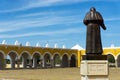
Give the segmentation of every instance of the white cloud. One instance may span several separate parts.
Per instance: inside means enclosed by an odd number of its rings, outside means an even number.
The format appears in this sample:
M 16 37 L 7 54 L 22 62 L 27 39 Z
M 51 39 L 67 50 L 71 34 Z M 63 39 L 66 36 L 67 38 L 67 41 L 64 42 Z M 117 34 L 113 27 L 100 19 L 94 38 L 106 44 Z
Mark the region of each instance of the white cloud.
M 52 16 L 48 17 L 38 18 L 24 19 L 10 21 L 0 22 L 0 29 L 1 27 L 0 32 L 4 32 L 17 30 L 33 27 L 47 27 L 51 25 L 65 24 L 80 23 L 80 21 L 79 16 L 75 15 L 77 16 L 61 16 L 63 17 L 58 16 L 54 16 L 50 17 Z
M 39 13 L 35 13 L 25 14 L 17 16 L 15 17 L 20 18 L 30 17 L 37 16 L 42 16 L 46 15 L 44 16 L 51 14 L 48 12 L 37 12 Z
M 114 16 L 114 17 L 105 18 L 105 21 L 116 21 L 120 20 L 120 19 L 119 15 L 118 17 Z
M 58 3 L 64 2 L 64 0 L 33 0 L 35 1 L 30 1 L 28 5 L 27 4 L 26 8 L 30 8 L 41 7 L 50 6 L 55 4 Z
M 70 34 L 77 33 L 81 33 L 80 29 L 81 31 L 81 28 L 69 28 L 71 29 L 67 29 L 54 31 L 40 32 L 31 32 L 24 34 L 15 34 L 11 35 L 7 34 L 1 34 L 0 38 L 14 38 L 23 37 L 30 36 L 43 35 L 52 36 L 61 35 Z
M 107 1 L 108 2 L 113 1 L 111 2 L 115 1 L 119 1 L 117 0 L 29 0 L 25 1 L 27 0 L 22 0 L 23 2 L 22 3 L 23 5 L 16 8 L 8 9 L 4 10 L 0 10 L 0 13 L 5 13 L 18 11 L 22 11 L 34 8 L 42 7 L 46 7 L 58 5 L 71 4 L 77 3 L 80 2 L 92 2 L 90 1 L 95 2 L 102 2 L 102 1 L 106 2 Z M 11 5 L 13 5 L 12 3 Z
M 62 38 L 59 38 L 55 39 L 43 40 L 43 39 L 38 42 L 43 43 L 50 43 L 48 42 L 53 43 L 57 42 L 55 43 L 59 42 L 58 43 L 70 40 L 65 38 L 60 39 Z
M 72 13 L 70 14 L 75 14 L 76 13 L 73 9 L 72 11 L 70 10 L 65 11 L 67 10 L 57 10 L 59 11 L 55 10 L 57 11 L 48 10 L 44 12 L 30 13 L 24 14 L 16 16 L 16 18 L 25 18 L 39 16 L 37 17 L 50 16 L 61 15 L 65 14 L 63 15 L 67 14 Z M 77 13 L 79 13 L 78 11 Z
M 106 35 L 104 36 L 111 37 L 120 37 L 120 34 L 118 33 L 107 33 L 103 35 Z
M 46 7 L 56 5 L 68 4 L 80 2 L 82 0 L 30 0 L 26 1 L 23 1 L 23 5 L 13 9 L 14 8 L 7 10 L 9 9 L 5 10 L 1 10 L 0 13 L 5 13 L 18 11 L 22 11 L 34 8 L 42 7 Z M 13 5 L 12 3 L 11 5 Z
M 87 2 L 94 1 L 92 0 L 29 0 L 25 1 L 23 0 L 22 5 L 23 3 L 23 5 L 16 8 L 16 7 L 11 9 L 1 10 L 0 9 L 0 13 L 6 13 L 11 12 L 22 11 L 34 8 L 45 7 L 54 6 L 59 5 L 72 4 L 80 2 Z M 102 0 L 93 0 L 95 1 L 100 1 Z M 11 5 L 13 5 L 12 3 Z M 104 1 L 105 0 L 103 0 L 103 1 Z

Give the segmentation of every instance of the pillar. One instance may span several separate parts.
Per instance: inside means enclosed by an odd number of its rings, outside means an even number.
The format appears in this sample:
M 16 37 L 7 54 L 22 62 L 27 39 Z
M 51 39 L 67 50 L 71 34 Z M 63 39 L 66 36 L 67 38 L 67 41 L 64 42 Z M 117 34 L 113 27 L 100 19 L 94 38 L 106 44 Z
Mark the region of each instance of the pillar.
M 4 61 L 5 63 L 4 59 L 0 58 L 0 70 L 4 69 Z
M 33 68 L 37 68 L 37 60 L 34 56 L 33 61 Z
M 59 63 L 60 66 L 58 67 L 61 67 L 62 61 L 61 57 L 60 59 L 60 65 Z
M 3 59 L 4 62 L 3 69 L 7 68 L 6 67 L 6 59 Z
M 70 67 L 70 64 L 71 60 L 69 56 L 68 61 L 68 67 Z
M 17 59 L 17 67 L 19 70 L 20 66 L 20 59 Z
M 31 58 L 29 61 L 29 68 L 32 68 L 33 64 L 33 60 Z
M 11 68 L 14 69 L 15 69 L 15 57 L 11 57 Z
M 41 64 L 44 69 L 45 66 L 45 62 L 43 58 L 41 61 L 42 63 Z
M 4 68 L 2 67 L 3 65 L 1 57 L 0 60 L 0 69 Z
M 24 57 L 23 60 L 23 68 L 27 68 L 27 57 Z
M 116 58 L 115 61 L 115 67 L 118 68 L 118 63 Z
M 62 55 L 60 58 L 60 67 L 62 67 Z
M 50 64 L 51 68 L 55 67 L 54 66 L 54 61 L 52 56 Z

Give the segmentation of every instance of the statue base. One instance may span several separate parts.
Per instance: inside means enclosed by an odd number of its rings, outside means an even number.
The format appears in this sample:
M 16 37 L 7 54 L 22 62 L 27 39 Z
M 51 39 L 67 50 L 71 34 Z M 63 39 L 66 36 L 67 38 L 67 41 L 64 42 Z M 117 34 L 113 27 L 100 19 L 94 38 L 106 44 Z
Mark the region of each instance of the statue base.
M 107 55 L 103 55 L 91 54 L 87 55 L 89 54 L 85 55 L 83 55 L 82 58 L 82 60 L 107 60 Z
M 81 69 L 80 67 L 81 71 L 80 72 L 81 76 L 81 80 L 109 80 L 108 76 L 109 74 L 108 64 L 107 57 L 106 55 L 86 55 L 82 56 L 83 61 L 82 59 L 81 63 Z

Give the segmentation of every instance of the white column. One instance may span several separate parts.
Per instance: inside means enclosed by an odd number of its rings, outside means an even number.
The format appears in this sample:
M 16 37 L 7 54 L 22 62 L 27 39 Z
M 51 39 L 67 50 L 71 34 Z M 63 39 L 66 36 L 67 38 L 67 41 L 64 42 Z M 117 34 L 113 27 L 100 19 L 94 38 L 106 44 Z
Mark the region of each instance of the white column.
M 0 70 L 7 68 L 6 67 L 6 59 L 1 59 L 0 64 Z
M 4 59 L 0 58 L 0 69 L 3 69 L 4 67 Z
M 116 58 L 115 61 L 115 67 L 118 68 L 118 63 Z
M 33 64 L 32 59 L 30 59 L 29 62 L 29 68 L 32 68 Z
M 71 59 L 72 58 L 68 57 L 68 67 L 70 67 L 70 63 Z
M 23 68 L 27 68 L 27 59 L 26 58 L 28 57 L 24 57 L 23 60 Z
M 45 66 L 44 56 L 41 56 L 41 67 L 44 68 Z
M 17 59 L 17 67 L 19 70 L 20 66 L 20 59 Z
M 6 59 L 3 59 L 4 63 L 3 64 L 3 69 L 7 68 L 6 67 Z
M 15 69 L 15 57 L 11 57 L 11 68 L 14 69 Z
M 53 67 L 54 67 L 54 62 L 53 57 L 51 57 L 50 66 Z
M 60 67 L 62 67 L 62 55 L 60 58 Z
M 42 60 L 42 66 L 44 69 L 45 66 L 45 62 L 43 58 Z
M 37 68 L 37 60 L 34 56 L 33 61 L 33 68 Z

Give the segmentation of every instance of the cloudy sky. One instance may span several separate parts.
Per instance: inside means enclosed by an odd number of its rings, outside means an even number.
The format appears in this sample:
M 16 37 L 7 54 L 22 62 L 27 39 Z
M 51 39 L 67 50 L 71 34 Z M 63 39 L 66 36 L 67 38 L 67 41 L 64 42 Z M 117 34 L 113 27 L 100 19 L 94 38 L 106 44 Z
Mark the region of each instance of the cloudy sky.
M 86 13 L 89 11 L 90 7 L 95 7 L 97 11 L 99 11 L 102 15 L 104 19 L 107 29 L 105 32 L 102 28 L 101 30 L 102 42 L 104 47 L 109 47 L 112 43 L 116 46 L 120 46 L 120 1 L 118 0 L 0 0 L 0 42 L 1 44 L 3 40 L 5 40 L 7 44 L 13 44 L 16 40 L 23 45 L 27 44 L 25 43 L 29 41 L 31 46 L 35 46 L 37 42 L 38 44 L 39 42 L 40 46 L 44 47 L 47 42 L 51 48 L 52 47 L 57 43 L 60 48 L 64 45 L 68 48 L 70 48 L 76 44 L 78 44 L 84 48 L 85 48 L 86 40 L 86 27 L 83 23 L 83 19 L 84 19 Z

